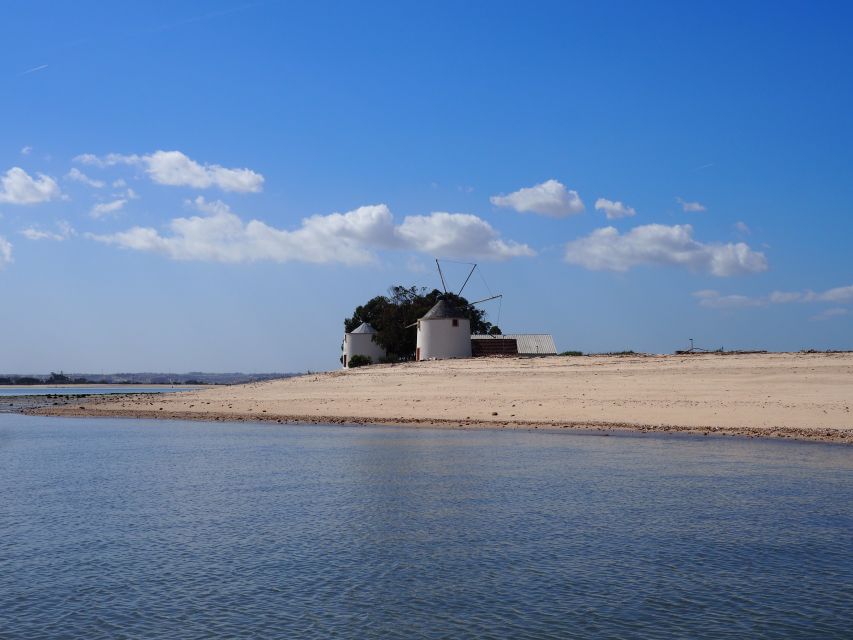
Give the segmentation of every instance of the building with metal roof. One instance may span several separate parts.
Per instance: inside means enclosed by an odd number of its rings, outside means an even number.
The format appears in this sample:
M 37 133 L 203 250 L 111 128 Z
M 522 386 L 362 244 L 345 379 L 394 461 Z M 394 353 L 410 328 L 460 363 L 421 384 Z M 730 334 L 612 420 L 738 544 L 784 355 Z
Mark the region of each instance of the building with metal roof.
M 506 334 L 497 336 L 485 335 L 472 335 L 470 340 L 515 340 L 517 347 L 517 353 L 520 355 L 532 356 L 537 355 L 556 355 L 557 351 L 553 336 L 549 334 Z

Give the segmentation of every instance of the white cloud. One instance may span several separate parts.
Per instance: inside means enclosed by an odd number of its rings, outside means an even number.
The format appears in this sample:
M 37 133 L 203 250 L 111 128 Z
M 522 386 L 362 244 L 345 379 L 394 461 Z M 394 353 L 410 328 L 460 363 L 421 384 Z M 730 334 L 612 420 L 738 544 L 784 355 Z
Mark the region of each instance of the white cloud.
M 722 309 L 763 306 L 767 303 L 762 300 L 740 295 L 720 295 L 716 290 L 701 290 L 693 293 L 692 295 L 700 300 L 699 304 L 704 307 Z
M 28 239 L 33 240 L 40 240 L 44 239 L 57 240 L 62 240 L 61 236 L 52 232 L 50 232 L 39 230 L 33 227 L 22 229 L 21 234 Z
M 812 320 L 829 320 L 833 318 L 846 316 L 850 314 L 850 310 L 846 308 L 831 308 L 825 310 L 822 312 L 811 317 Z
M 75 157 L 72 161 L 88 165 L 92 165 L 102 167 L 109 166 L 110 163 L 107 163 L 106 160 L 101 158 L 94 154 L 90 154 L 81 154 Z
M 754 251 L 744 243 L 729 244 L 702 243 L 693 239 L 692 225 L 672 225 L 651 224 L 635 227 L 623 235 L 614 227 L 599 228 L 585 237 L 569 242 L 566 247 L 565 261 L 594 270 L 626 271 L 639 265 L 662 265 L 681 266 L 697 271 L 705 271 L 717 276 L 729 276 L 767 270 L 767 262 L 763 253 Z
M 108 202 L 94 205 L 90 211 L 90 216 L 97 219 L 117 212 L 121 210 L 127 202 L 127 199 L 122 198 Z
M 75 161 L 89 165 L 104 167 L 122 164 L 142 167 L 155 183 L 173 186 L 187 186 L 197 188 L 217 187 L 225 191 L 240 192 L 261 192 L 264 180 L 264 176 L 247 168 L 226 168 L 216 164 L 200 164 L 179 151 L 165 151 L 159 150 L 151 154 L 143 155 L 125 155 L 112 153 L 102 157 L 91 154 L 83 154 L 76 157 Z
M 603 198 L 599 198 L 595 203 L 595 209 L 598 210 L 603 211 L 608 219 L 616 219 L 635 216 L 637 211 L 633 208 L 624 204 L 620 201 L 613 201 Z
M 501 259 L 535 255 L 529 246 L 512 242 L 508 243 L 499 238 L 498 232 L 485 221 L 478 217 L 470 214 L 435 212 L 427 216 L 407 216 L 397 230 L 397 234 L 409 248 L 435 255 L 464 258 Z
M 853 285 L 830 289 L 821 293 L 808 292 L 804 295 L 810 300 L 814 300 L 823 302 L 846 303 L 853 303 Z
M 699 290 L 692 293 L 693 296 L 700 299 L 709 299 L 719 297 L 720 293 L 716 290 L 710 289 L 706 289 L 702 290 Z
M 23 205 L 42 203 L 59 197 L 61 193 L 58 184 L 50 177 L 40 173 L 35 179 L 19 167 L 12 167 L 0 179 L 0 203 L 16 204 Z
M 676 197 L 676 201 L 680 204 L 684 212 L 703 212 L 707 211 L 707 207 L 700 203 L 695 201 L 692 202 L 686 201 L 679 197 Z
M 740 233 L 744 235 L 748 235 L 751 233 L 751 229 L 749 227 L 746 223 L 742 221 L 737 221 L 734 225 L 735 230 Z
M 500 207 L 508 207 L 522 213 L 527 212 L 556 217 L 564 217 L 570 215 L 582 213 L 584 209 L 584 205 L 576 191 L 572 190 L 567 190 L 565 186 L 557 180 L 552 179 L 535 186 L 521 189 L 508 195 L 492 196 L 489 201 L 494 205 Z
M 277 229 L 257 220 L 244 222 L 221 201 L 210 202 L 200 197 L 191 204 L 205 215 L 173 219 L 169 224 L 169 233 L 163 234 L 152 228 L 135 227 L 112 235 L 89 235 L 91 239 L 128 249 L 156 252 L 177 260 L 196 260 L 235 263 L 267 260 L 279 262 L 296 261 L 319 263 L 365 264 L 376 260 L 375 249 L 386 249 L 437 252 L 448 255 L 458 251 L 481 258 L 501 259 L 534 253 L 529 247 L 501 240 L 495 230 L 479 218 L 465 214 L 434 213 L 428 216 L 412 216 L 405 218 L 401 225 L 395 226 L 392 214 L 386 205 L 364 206 L 343 214 L 317 215 L 305 218 L 299 228 L 292 230 Z
M 30 227 L 22 230 L 21 234 L 28 239 L 36 241 L 43 240 L 62 241 L 76 234 L 74 228 L 66 221 L 59 221 L 57 225 L 58 232 L 47 231 L 41 230 L 34 227 Z
M 700 300 L 699 304 L 706 307 L 717 308 L 738 306 L 742 307 L 751 306 L 765 306 L 775 304 L 806 303 L 816 303 L 853 304 L 853 285 L 830 289 L 823 292 L 816 292 L 809 290 L 801 292 L 792 292 L 774 291 L 765 296 L 751 297 L 740 295 L 722 295 L 714 290 L 706 290 L 696 291 L 692 295 Z M 834 315 L 839 315 L 836 311 Z
M 20 73 L 19 76 L 23 76 L 46 69 L 48 66 L 47 64 L 43 64 L 32 68 L 30 68 Z
M 33 149 L 31 146 L 23 146 L 20 151 L 21 155 L 30 155 Z
M 96 240 L 130 249 L 157 252 L 176 260 L 193 260 L 235 263 L 265 260 L 284 262 L 293 260 L 318 263 L 337 262 L 348 264 L 368 263 L 374 260 L 373 253 L 362 246 L 365 239 L 381 240 L 393 238 L 393 226 L 391 213 L 385 205 L 363 207 L 347 213 L 311 217 L 304 220 L 301 228 L 295 231 L 279 230 L 257 220 L 245 223 L 222 202 L 208 202 L 200 198 L 196 200 L 196 207 L 206 215 L 173 219 L 169 224 L 170 234 L 162 235 L 152 228 L 135 227 L 127 231 L 107 236 L 91 236 Z
M 106 185 L 103 181 L 92 179 L 75 167 L 70 170 L 66 177 L 66 179 L 84 184 L 94 188 L 101 188 Z
M 406 269 L 414 273 L 426 273 L 429 271 L 427 265 L 423 262 L 414 256 L 409 256 L 406 261 Z
M 768 302 L 776 304 L 781 304 L 801 301 L 803 298 L 803 294 L 799 292 L 789 292 L 773 291 L 768 297 Z
M 112 183 L 112 187 L 115 188 L 122 188 L 127 186 L 127 184 L 125 180 L 120 178 L 115 180 Z
M 2 236 L 0 236 L 0 271 L 7 265 L 13 262 L 12 253 L 12 244 Z

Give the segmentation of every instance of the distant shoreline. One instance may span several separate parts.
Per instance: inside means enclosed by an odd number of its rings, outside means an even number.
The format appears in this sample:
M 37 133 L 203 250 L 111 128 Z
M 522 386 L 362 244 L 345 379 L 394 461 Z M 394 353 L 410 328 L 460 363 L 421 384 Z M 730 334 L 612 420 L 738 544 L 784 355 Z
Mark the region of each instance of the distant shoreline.
M 220 386 L 158 395 L 90 396 L 79 402 L 28 410 L 41 415 L 120 417 L 319 424 L 364 424 L 437 427 L 679 433 L 769 437 L 853 444 L 853 354 L 797 354 L 747 354 L 716 356 L 620 356 L 600 357 L 488 358 L 382 365 L 227 387 Z
M 49 384 L 43 383 L 40 384 L 0 385 L 0 389 L 8 389 L 12 390 L 23 389 L 74 389 L 97 388 L 132 388 L 136 387 L 155 388 L 167 388 L 184 387 L 191 388 L 198 387 L 217 386 L 215 385 L 206 383 L 192 384 L 136 383 L 96 383 L 74 384 Z

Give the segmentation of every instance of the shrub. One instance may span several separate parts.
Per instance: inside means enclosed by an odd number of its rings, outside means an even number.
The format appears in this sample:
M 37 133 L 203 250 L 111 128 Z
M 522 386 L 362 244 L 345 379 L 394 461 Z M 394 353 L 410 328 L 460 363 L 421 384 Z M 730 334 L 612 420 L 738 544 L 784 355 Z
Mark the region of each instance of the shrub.
M 566 351 L 561 353 L 561 355 L 566 356 L 581 356 L 584 354 L 580 351 Z
M 354 355 L 349 359 L 348 364 L 348 368 L 354 368 L 373 364 L 370 356 Z

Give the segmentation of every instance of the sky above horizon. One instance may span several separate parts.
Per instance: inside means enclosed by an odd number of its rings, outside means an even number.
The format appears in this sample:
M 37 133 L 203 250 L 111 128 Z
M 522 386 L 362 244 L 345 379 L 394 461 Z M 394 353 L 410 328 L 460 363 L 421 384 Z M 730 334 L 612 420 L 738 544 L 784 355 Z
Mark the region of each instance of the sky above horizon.
M 344 320 L 359 304 L 397 284 L 440 287 L 434 257 L 481 264 L 465 293 L 470 300 L 500 292 L 504 299 L 487 303 L 488 319 L 508 333 L 553 333 L 559 350 L 671 352 L 689 343 L 712 349 L 853 349 L 853 126 L 853 41 L 849 36 L 853 8 L 845 3 L 765 3 L 373 2 L 369 3 L 159 2 L 114 5 L 33 1 L 8 3 L 0 29 L 0 114 L 0 373 L 64 371 L 297 371 L 337 367 Z M 447 262 L 451 289 L 463 283 L 467 266 Z

